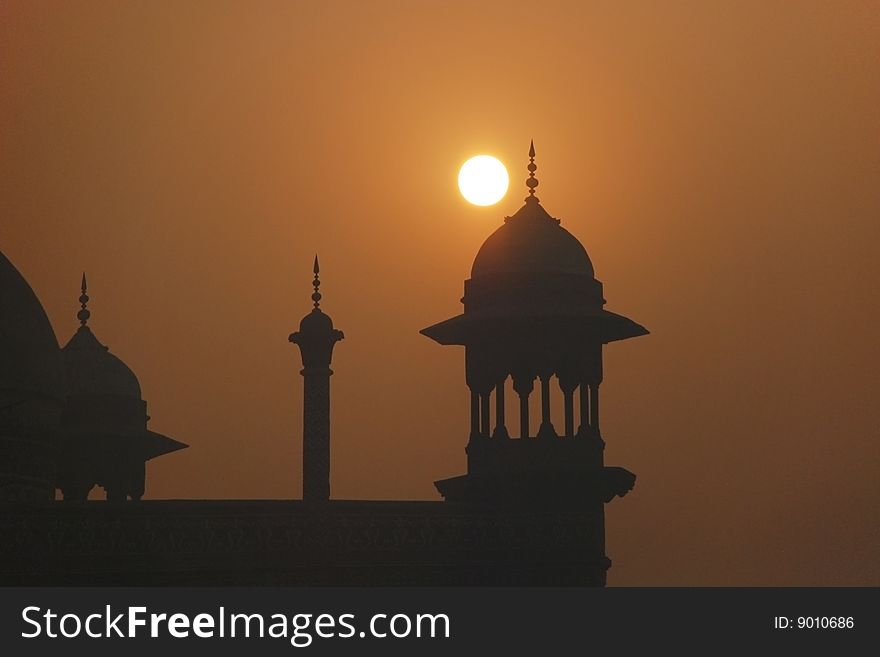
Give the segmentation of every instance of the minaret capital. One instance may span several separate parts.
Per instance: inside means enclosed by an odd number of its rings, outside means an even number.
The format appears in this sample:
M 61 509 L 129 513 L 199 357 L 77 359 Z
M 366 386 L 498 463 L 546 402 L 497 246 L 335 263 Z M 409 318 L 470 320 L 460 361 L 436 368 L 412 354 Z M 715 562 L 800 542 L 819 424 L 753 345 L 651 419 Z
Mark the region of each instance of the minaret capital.
M 332 357 L 332 352 L 334 344 L 343 339 L 344 335 L 342 331 L 334 328 L 332 318 L 319 307 L 322 296 L 319 290 L 321 283 L 319 277 L 319 262 L 316 254 L 313 267 L 314 279 L 312 283 L 314 291 L 311 296 L 314 306 L 312 310 L 301 319 L 299 330 L 290 334 L 288 340 L 299 346 L 304 368 L 329 367 Z

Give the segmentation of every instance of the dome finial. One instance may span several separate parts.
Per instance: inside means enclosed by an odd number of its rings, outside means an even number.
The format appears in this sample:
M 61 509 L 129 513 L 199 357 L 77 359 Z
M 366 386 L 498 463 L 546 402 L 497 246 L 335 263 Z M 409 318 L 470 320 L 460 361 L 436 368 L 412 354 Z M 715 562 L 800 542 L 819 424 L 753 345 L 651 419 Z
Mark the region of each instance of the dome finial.
M 317 254 L 316 253 L 313 267 L 314 277 L 313 283 L 314 291 L 311 297 L 314 303 L 314 308 L 318 310 L 322 296 L 319 291 L 320 284 L 319 275 L 320 268 Z
M 83 272 L 81 283 L 81 293 L 79 300 L 81 307 L 77 314 L 77 318 L 80 322 L 81 326 L 85 326 L 90 316 L 90 312 L 87 308 L 87 304 L 89 300 L 89 297 L 87 293 L 87 281 L 85 272 Z
M 535 171 L 537 170 L 537 166 L 535 163 L 535 150 L 533 140 L 531 140 L 530 143 L 529 155 L 530 161 L 527 167 L 529 173 L 529 177 L 526 181 L 526 184 L 529 189 L 529 197 L 526 198 L 527 201 L 533 198 L 536 201 L 540 200 L 535 195 L 535 189 L 539 184 L 538 180 L 535 176 Z

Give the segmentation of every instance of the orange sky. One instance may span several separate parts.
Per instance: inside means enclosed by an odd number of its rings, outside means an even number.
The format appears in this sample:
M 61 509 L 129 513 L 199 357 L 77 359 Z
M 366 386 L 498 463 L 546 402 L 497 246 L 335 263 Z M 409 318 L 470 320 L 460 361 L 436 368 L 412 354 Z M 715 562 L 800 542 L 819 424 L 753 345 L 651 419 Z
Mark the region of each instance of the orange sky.
M 469 408 L 461 349 L 439 347 L 417 330 L 459 312 L 463 281 L 481 241 L 522 203 L 528 138 L 535 138 L 542 204 L 588 248 L 609 305 L 651 329 L 651 336 L 606 347 L 602 413 L 607 462 L 638 473 L 636 490 L 607 507 L 611 584 L 880 584 L 880 442 L 878 316 L 880 175 L 880 6 L 875 2 L 405 2 L 105 3 L 3 2 L 0 12 L 0 246 L 40 295 L 62 344 L 74 333 L 80 271 L 89 271 L 93 330 L 139 374 L 153 428 L 190 444 L 190 449 L 150 463 L 147 497 L 291 497 L 300 495 L 301 384 L 299 355 L 286 337 L 309 308 L 312 254 L 321 253 L 324 306 L 347 336 L 334 355 L 333 496 L 436 499 L 432 481 L 464 472 Z M 458 196 L 454 178 L 463 159 L 479 152 L 495 153 L 511 169 L 511 193 L 498 207 L 471 207 Z

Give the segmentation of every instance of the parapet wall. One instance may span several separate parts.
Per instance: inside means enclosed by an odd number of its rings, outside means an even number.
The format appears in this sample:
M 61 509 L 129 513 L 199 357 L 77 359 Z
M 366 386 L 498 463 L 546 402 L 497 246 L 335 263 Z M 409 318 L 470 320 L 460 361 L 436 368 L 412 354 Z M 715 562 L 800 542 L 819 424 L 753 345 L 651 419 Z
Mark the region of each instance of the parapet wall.
M 440 502 L 375 502 L 335 501 L 310 505 L 297 501 L 150 501 L 121 503 L 91 502 L 23 506 L 6 504 L 0 510 L 0 585 L 338 585 L 604 585 L 608 562 L 602 551 L 601 518 L 587 512 L 500 512 L 473 509 Z

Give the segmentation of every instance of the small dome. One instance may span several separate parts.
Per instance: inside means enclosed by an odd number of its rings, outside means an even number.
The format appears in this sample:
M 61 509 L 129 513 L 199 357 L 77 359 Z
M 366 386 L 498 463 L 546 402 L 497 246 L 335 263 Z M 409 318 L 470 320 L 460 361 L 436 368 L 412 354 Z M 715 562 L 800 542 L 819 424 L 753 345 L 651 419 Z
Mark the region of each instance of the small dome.
M 594 269 L 586 250 L 577 238 L 559 225 L 559 221 L 551 217 L 534 197 L 530 197 L 522 208 L 487 238 L 479 250 L 472 266 L 471 277 L 475 278 L 485 275 L 503 273 L 560 273 L 581 274 L 594 277 Z
M 43 307 L 28 283 L 6 257 L 0 252 L 0 390 L 6 390 L 12 393 L 33 393 L 44 394 L 59 398 L 63 396 L 61 373 L 61 362 L 57 339 Z
M 141 389 L 137 378 L 130 368 L 98 341 L 88 326 L 82 325 L 62 350 L 68 395 L 115 395 L 141 399 Z
M 324 332 L 333 330 L 333 322 L 329 315 L 326 314 L 316 307 L 309 313 L 303 317 L 300 323 L 300 332 L 307 333 Z

